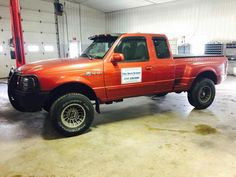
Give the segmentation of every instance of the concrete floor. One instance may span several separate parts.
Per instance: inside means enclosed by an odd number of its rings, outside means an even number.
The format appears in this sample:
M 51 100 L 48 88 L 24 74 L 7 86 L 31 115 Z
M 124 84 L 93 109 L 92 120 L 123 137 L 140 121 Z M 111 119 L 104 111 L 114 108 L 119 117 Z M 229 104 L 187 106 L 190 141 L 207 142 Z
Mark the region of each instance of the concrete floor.
M 143 97 L 128 99 L 121 103 L 110 105 L 102 106 L 102 114 L 96 115 L 96 119 L 90 131 L 80 136 L 68 138 L 64 138 L 55 132 L 48 120 L 48 114 L 45 112 L 31 113 L 21 113 L 14 110 L 9 104 L 6 92 L 6 85 L 0 84 L 0 176 L 58 176 L 117 177 L 131 176 L 138 177 L 150 177 L 155 176 L 168 177 L 183 177 L 187 176 L 196 177 L 236 177 L 236 77 L 229 77 L 222 85 L 217 86 L 216 99 L 211 107 L 205 110 L 200 111 L 196 110 L 187 102 L 186 93 L 178 94 L 170 94 L 165 97 L 153 100 L 148 97 Z M 209 126 L 205 131 L 198 126 L 202 124 Z

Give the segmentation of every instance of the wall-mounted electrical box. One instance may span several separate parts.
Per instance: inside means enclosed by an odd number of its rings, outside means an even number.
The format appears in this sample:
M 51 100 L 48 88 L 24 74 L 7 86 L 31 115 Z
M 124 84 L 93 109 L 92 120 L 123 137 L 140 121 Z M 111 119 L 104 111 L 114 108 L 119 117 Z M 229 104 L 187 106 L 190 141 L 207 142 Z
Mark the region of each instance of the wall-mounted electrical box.
M 224 44 L 217 42 L 213 42 L 215 43 L 211 43 L 205 44 L 205 52 L 203 53 L 210 55 L 223 55 L 224 53 Z

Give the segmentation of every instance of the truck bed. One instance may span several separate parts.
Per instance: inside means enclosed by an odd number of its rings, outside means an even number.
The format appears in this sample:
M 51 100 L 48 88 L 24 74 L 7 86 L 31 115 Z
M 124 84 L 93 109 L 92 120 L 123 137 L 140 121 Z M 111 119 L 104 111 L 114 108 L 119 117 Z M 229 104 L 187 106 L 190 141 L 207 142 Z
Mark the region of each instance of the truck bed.
M 173 58 L 175 62 L 175 78 L 176 76 L 175 83 L 175 91 L 186 90 L 188 90 L 190 85 L 193 81 L 198 75 L 200 71 L 204 71 L 204 68 L 211 66 L 211 70 L 218 74 L 217 75 L 216 84 L 220 83 L 221 81 L 220 76 L 223 75 L 225 70 L 226 70 L 225 61 L 225 57 L 222 55 L 204 55 L 200 56 L 190 55 L 185 55 L 179 56 L 181 55 L 177 56 L 173 56 Z

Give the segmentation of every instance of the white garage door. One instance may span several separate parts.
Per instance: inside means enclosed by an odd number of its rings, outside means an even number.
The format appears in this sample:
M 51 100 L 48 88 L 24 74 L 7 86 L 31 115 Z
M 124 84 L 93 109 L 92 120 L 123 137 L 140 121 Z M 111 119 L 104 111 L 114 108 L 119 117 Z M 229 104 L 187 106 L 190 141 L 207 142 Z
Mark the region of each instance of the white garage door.
M 52 58 L 58 58 L 57 41 L 57 37 L 55 21 L 54 12 L 54 7 L 53 3 L 39 0 L 20 0 L 21 12 L 23 33 L 25 50 L 26 62 L 27 63 L 34 61 Z M 11 60 L 10 57 L 9 46 L 8 42 L 11 37 L 11 29 L 10 12 L 9 8 L 8 1 L 4 0 L 0 0 L 0 77 L 6 77 L 8 73 L 11 66 L 15 65 L 15 60 Z

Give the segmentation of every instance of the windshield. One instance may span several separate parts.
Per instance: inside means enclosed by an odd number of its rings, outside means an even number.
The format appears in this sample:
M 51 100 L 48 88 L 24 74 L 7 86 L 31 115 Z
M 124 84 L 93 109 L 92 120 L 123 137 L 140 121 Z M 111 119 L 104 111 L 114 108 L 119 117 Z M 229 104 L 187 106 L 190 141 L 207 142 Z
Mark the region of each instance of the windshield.
M 118 38 L 111 37 L 113 38 L 101 38 L 95 39 L 93 43 L 83 52 L 81 56 L 83 57 L 87 57 L 91 59 L 93 58 L 102 59 L 103 59 L 106 54 L 116 40 Z

